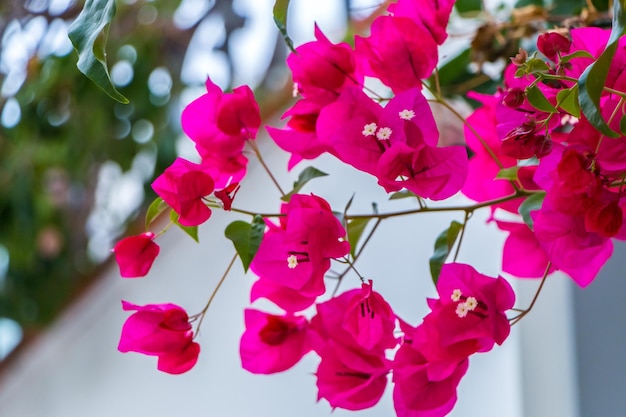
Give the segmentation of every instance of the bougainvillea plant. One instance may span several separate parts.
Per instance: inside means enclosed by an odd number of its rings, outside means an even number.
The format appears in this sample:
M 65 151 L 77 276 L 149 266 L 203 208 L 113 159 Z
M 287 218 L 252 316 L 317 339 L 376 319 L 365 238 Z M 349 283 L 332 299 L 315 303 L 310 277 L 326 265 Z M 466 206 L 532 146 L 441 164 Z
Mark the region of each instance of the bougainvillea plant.
M 394 406 L 398 417 L 445 416 L 455 407 L 458 385 L 468 368 L 470 356 L 506 342 L 512 326 L 533 308 L 515 308 L 515 292 L 504 278 L 487 276 L 449 255 L 454 244 L 460 246 L 469 215 L 479 209 L 492 211 L 489 220 L 508 234 L 502 253 L 502 271 L 515 276 L 541 279 L 535 300 L 548 274 L 561 270 L 582 288 L 591 283 L 612 253 L 612 239 L 626 239 L 624 187 L 626 180 L 626 13 L 623 1 L 614 0 L 612 29 L 586 27 L 542 33 L 536 38 L 536 52 L 530 54 L 521 48 L 504 71 L 503 84 L 494 95 L 468 94 L 481 105 L 465 119 L 442 98 L 437 80 L 438 48 L 447 38 L 446 28 L 455 1 L 399 0 L 372 21 L 369 36 L 357 36 L 353 43 L 332 43 L 317 26 L 314 41 L 296 47 L 286 61 L 292 73 L 296 103 L 284 113 L 284 127 L 264 127 L 279 147 L 291 155 L 288 170 L 327 152 L 357 170 L 370 174 L 386 192 L 415 198 L 418 208 L 404 212 L 355 215 L 346 210 L 339 217 L 322 195 L 298 193 L 305 182 L 324 173 L 310 167 L 304 170 L 292 191 L 285 192 L 264 161 L 254 140 L 263 123 L 252 91 L 245 85 L 226 94 L 209 79 L 206 93 L 187 106 L 182 114 L 182 128 L 198 149 L 199 164 L 179 158 L 151 184 L 159 198 L 149 207 L 146 225 L 150 228 L 158 214 L 170 209 L 171 222 L 191 234 L 218 209 L 251 215 L 251 222 L 235 221 L 225 231 L 234 244 L 236 255 L 202 312 L 189 316 L 183 308 L 172 304 L 137 306 L 124 300 L 123 309 L 135 311 L 124 324 L 118 350 L 158 356 L 158 370 L 174 374 L 192 369 L 201 349 L 195 337 L 212 299 L 237 258 L 258 278 L 251 289 L 250 300 L 267 299 L 283 311 L 280 315 L 247 308 L 240 348 L 242 367 L 253 373 L 268 374 L 284 371 L 310 353 L 321 358 L 315 374 L 318 396 L 333 407 L 359 411 L 377 404 L 386 389 L 392 389 Z M 429 200 L 445 200 L 460 192 L 476 203 L 464 206 L 437 206 L 437 210 L 466 212 L 465 223 L 452 222 L 436 242 L 430 266 L 438 297 L 427 301 L 430 311 L 416 327 L 407 323 L 416 319 L 399 317 L 372 281 L 359 272 L 357 247 L 365 221 L 432 211 Z M 246 158 L 243 149 L 252 150 L 283 196 L 277 213 L 262 215 L 236 207 L 236 193 L 245 193 Z M 123 277 L 146 276 L 159 250 L 156 233 L 149 231 L 121 240 L 113 249 Z M 440 102 L 464 123 L 466 145 L 443 146 L 428 101 Z M 346 265 L 361 281 L 360 286 L 336 295 L 324 279 L 334 262 Z M 370 88 L 370 79 L 375 79 L 387 88 Z

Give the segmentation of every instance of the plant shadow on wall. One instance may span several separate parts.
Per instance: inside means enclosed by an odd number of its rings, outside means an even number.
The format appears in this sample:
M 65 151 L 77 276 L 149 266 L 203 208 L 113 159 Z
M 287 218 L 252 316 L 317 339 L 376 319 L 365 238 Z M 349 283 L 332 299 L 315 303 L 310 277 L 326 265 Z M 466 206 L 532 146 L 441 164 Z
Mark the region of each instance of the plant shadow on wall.
M 78 1 L 17 0 L 0 3 L 0 82 L 2 87 L 0 145 L 0 341 L 0 363 L 22 338 L 29 341 L 61 311 L 63 307 L 95 278 L 120 234 L 137 227 L 137 216 L 154 197 L 152 190 L 145 186 L 176 157 L 180 128 L 178 117 L 181 100 L 195 88 L 202 87 L 204 80 L 183 75 L 201 59 L 212 59 L 214 68 L 219 69 L 225 86 L 240 75 L 231 57 L 231 36 L 241 30 L 249 19 L 234 10 L 233 2 L 189 1 L 118 1 L 115 22 L 109 29 L 106 56 L 112 82 L 130 100 L 129 105 L 115 102 L 76 69 L 76 55 L 67 36 L 68 28 L 84 6 Z M 267 75 L 285 56 L 284 48 L 277 35 L 267 41 L 267 53 L 275 58 L 256 65 L 259 91 L 268 90 Z M 187 53 L 198 36 L 206 31 L 220 34 L 195 46 L 197 56 Z

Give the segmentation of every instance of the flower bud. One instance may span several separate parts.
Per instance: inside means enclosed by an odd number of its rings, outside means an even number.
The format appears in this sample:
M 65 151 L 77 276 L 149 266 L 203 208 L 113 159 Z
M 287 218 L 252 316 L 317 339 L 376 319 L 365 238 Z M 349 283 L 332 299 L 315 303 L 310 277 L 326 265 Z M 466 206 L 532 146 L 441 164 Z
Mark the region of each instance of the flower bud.
M 550 32 L 539 35 L 537 42 L 537 48 L 549 59 L 556 62 L 558 59 L 558 53 L 565 53 L 569 52 L 571 41 L 564 36 L 556 32 Z
M 525 91 L 521 89 L 517 88 L 512 88 L 505 91 L 503 98 L 503 104 L 511 108 L 517 108 L 523 104 L 525 99 Z

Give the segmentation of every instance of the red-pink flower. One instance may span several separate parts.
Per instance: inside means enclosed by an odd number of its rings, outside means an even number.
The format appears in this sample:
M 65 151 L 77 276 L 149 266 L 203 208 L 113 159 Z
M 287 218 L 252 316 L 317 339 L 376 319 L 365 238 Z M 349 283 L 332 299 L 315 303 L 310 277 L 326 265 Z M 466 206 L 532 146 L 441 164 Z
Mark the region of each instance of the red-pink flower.
M 367 283 L 363 283 L 361 288 L 347 291 L 323 303 L 317 304 L 317 314 L 312 320 L 312 326 L 319 336 L 318 344 L 315 348 L 319 351 L 324 349 L 319 346 L 325 346 L 329 340 L 333 340 L 354 350 L 362 350 L 383 355 L 384 350 L 397 346 L 397 341 L 393 333 L 395 326 L 395 315 L 390 306 L 379 293 L 373 291 L 371 281 Z
M 211 176 L 205 172 L 202 166 L 191 162 L 181 158 L 177 158 L 172 165 L 165 170 L 152 184 L 154 191 L 173 209 L 179 214 L 179 221 L 181 225 L 188 226 L 193 226 L 201 224 L 211 216 L 211 211 L 201 199 L 214 191 L 214 182 Z
M 438 56 L 437 45 L 428 30 L 406 17 L 380 16 L 374 20 L 371 29 L 371 34 L 368 38 L 356 37 L 356 51 L 366 75 L 377 77 L 396 93 L 416 87 L 421 87 L 422 80 L 430 76 L 437 63 Z
M 337 96 L 348 85 L 361 85 L 364 77 L 358 73 L 352 49 L 347 43 L 332 44 L 315 24 L 315 33 L 316 41 L 306 43 L 298 47 L 287 59 L 287 63 L 293 74 L 293 79 L 296 84 L 298 91 L 308 98 L 325 94 L 330 92 Z
M 437 44 L 441 46 L 447 37 L 447 26 L 451 12 L 455 2 L 454 0 L 398 0 L 397 3 L 391 3 L 388 9 L 389 12 L 398 17 L 406 17 L 411 19 L 428 30 L 430 34 Z
M 191 369 L 196 363 L 201 347 L 193 341 L 193 333 L 188 316 L 184 309 L 174 304 L 159 304 L 139 306 L 122 300 L 122 306 L 125 311 L 136 311 L 126 321 L 122 329 L 118 350 L 122 352 L 135 352 L 158 357 L 158 369 L 166 373 L 177 374 L 183 373 Z
M 380 400 L 387 384 L 387 375 L 391 366 L 384 356 L 362 350 L 354 350 L 330 340 L 319 353 L 322 359 L 316 372 L 318 392 L 318 399 L 326 399 L 333 408 L 341 408 L 351 410 L 359 410 L 372 407 Z
M 515 299 L 515 295 L 509 283 L 502 277 L 493 278 L 479 273 L 469 265 L 457 263 L 443 265 L 437 285 L 437 289 L 440 299 L 430 303 L 432 310 L 441 309 L 438 324 L 441 342 L 444 346 L 475 338 L 482 346 L 480 351 L 486 351 L 492 349 L 494 342 L 501 345 L 510 333 L 510 325 L 505 312 L 513 307 Z
M 245 309 L 245 323 L 246 329 L 242 336 L 240 343 L 240 354 L 243 368 L 255 374 L 269 374 L 283 371 L 292 367 L 307 353 L 312 349 L 308 334 L 308 323 L 306 318 L 289 314 L 278 316 L 251 309 Z
M 281 210 L 284 216 L 280 218 L 280 226 L 268 222 L 269 228 L 264 237 L 250 267 L 262 279 L 269 279 L 279 285 L 299 291 L 304 297 L 313 297 L 323 294 L 325 290 L 323 279 L 325 273 L 330 267 L 330 260 L 344 256 L 349 252 L 349 243 L 344 240 L 345 230 L 339 221 L 333 214 L 327 202 L 318 196 L 294 194 L 288 203 L 283 205 Z
M 192 102 L 183 110 L 181 122 L 184 131 L 195 143 L 200 155 L 204 157 L 208 154 L 218 154 L 224 157 L 236 156 L 240 154 L 246 139 L 255 137 L 261 122 L 258 105 L 249 87 L 245 86 L 236 88 L 232 93 L 224 94 L 221 89 L 208 78 L 206 83 L 207 93 Z
M 428 374 L 428 362 L 422 353 L 410 344 L 403 344 L 396 354 L 393 366 L 393 377 L 394 387 L 393 396 L 394 408 L 398 417 L 443 417 L 451 411 L 457 399 L 456 389 L 461 379 L 468 369 L 468 358 L 463 359 L 453 365 L 453 369 L 446 378 L 438 380 L 431 379 Z
M 154 241 L 155 235 L 151 232 L 147 232 L 139 235 L 127 237 L 119 241 L 115 246 L 113 250 L 116 261 L 120 269 L 120 275 L 125 278 L 142 277 L 148 273 L 152 265 L 160 250 L 159 246 Z

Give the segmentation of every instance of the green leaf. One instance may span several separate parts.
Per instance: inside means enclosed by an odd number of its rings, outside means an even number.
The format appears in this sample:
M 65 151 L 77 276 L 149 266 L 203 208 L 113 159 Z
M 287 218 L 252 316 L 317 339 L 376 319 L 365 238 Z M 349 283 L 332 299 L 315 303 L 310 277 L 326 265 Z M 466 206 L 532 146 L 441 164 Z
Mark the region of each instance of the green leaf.
M 293 183 L 293 189 L 288 193 L 280 199 L 284 201 L 289 201 L 292 195 L 297 193 L 303 188 L 306 183 L 315 178 L 320 177 L 327 176 L 328 174 L 321 171 L 311 166 L 304 169 L 299 175 L 297 181 Z
M 626 113 L 625 116 L 624 114 L 620 120 L 620 130 L 623 135 L 626 135 Z
M 295 52 L 295 47 L 294 49 L 293 43 L 287 32 L 287 21 L 288 9 L 290 0 L 276 0 L 274 4 L 273 13 L 274 21 L 276 25 L 283 37 L 289 49 L 293 52 Z
M 532 217 L 530 216 L 530 212 L 535 211 L 541 209 L 543 201 L 545 197 L 545 192 L 539 192 L 541 193 L 536 193 L 529 196 L 523 201 L 519 208 L 519 212 L 525 222 L 531 230 L 533 230 L 534 224 Z
M 437 238 L 434 247 L 434 252 L 429 262 L 432 280 L 436 286 L 442 266 L 445 262 L 450 252 L 456 241 L 459 234 L 463 227 L 463 224 L 456 221 L 452 221 L 449 227 L 440 234 Z
M 562 56 L 559 62 L 562 65 L 569 62 L 570 61 L 575 58 L 578 58 L 583 57 L 587 58 L 596 59 L 595 58 L 592 54 L 587 51 L 583 50 L 579 50 L 567 55 Z
M 161 197 L 157 197 L 150 205 L 147 210 L 145 220 L 145 226 L 146 230 L 150 228 L 155 219 L 168 208 L 167 202 L 166 204 Z
M 172 222 L 193 239 L 197 242 L 199 242 L 198 231 L 198 226 L 184 226 L 180 224 L 178 220 L 179 216 L 174 210 L 170 210 L 170 218 Z
M 457 11 L 461 14 L 475 12 L 482 10 L 482 0 L 458 0 L 455 4 Z
M 518 166 L 512 166 L 514 167 L 504 168 L 502 169 L 497 173 L 496 178 L 497 179 L 513 180 L 514 181 L 518 180 L 518 172 L 520 167 Z
M 574 85 L 573 87 L 566 89 L 561 90 L 557 95 L 557 107 L 561 108 L 570 114 L 579 119 L 581 116 L 580 112 L 580 108 L 578 98 L 578 86 Z
M 390 195 L 389 200 L 395 200 L 409 198 L 419 198 L 416 194 L 411 191 L 407 190 L 401 190 L 403 191 L 396 192 Z
M 347 234 L 348 240 L 350 244 L 350 255 L 354 258 L 356 251 L 357 244 L 363 233 L 367 225 L 371 219 L 369 218 L 357 218 L 349 221 L 347 225 Z
M 262 216 L 256 215 L 251 224 L 244 221 L 235 221 L 229 224 L 225 230 L 225 236 L 232 241 L 241 260 L 245 272 L 247 272 L 250 264 L 257 252 L 262 240 L 266 226 Z
M 526 74 L 533 74 L 547 72 L 550 68 L 546 62 L 541 59 L 533 57 L 529 59 L 524 63 L 523 67 Z
M 541 91 L 536 85 L 532 85 L 526 89 L 526 95 L 530 104 L 537 109 L 549 113 L 556 113 L 557 109 L 551 104 Z
M 626 11 L 624 6 L 625 0 L 615 0 L 613 3 L 613 18 L 611 35 L 604 51 L 596 61 L 587 67 L 579 79 L 579 97 L 581 110 L 591 124 L 603 134 L 610 137 L 620 137 L 619 133 L 613 131 L 603 119 L 599 102 L 610 66 L 617 49 L 619 38 L 626 33 Z
M 109 26 L 115 14 L 115 0 L 86 0 L 82 11 L 69 28 L 68 35 L 79 56 L 77 65 L 78 69 L 115 100 L 126 105 L 130 101 L 114 87 L 109 76 L 106 60 L 106 44 Z

